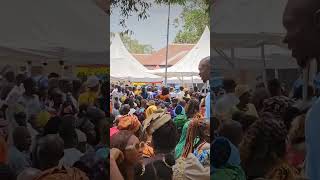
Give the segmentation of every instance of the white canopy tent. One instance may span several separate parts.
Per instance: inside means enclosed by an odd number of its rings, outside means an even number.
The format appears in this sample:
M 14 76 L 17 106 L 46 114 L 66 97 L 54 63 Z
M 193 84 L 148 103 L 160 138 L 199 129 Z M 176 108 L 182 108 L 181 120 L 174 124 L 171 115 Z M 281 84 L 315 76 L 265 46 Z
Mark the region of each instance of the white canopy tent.
M 75 65 L 80 64 L 107 64 L 108 60 L 108 35 L 107 31 L 109 23 L 106 13 L 96 5 L 93 0 L 57 0 L 53 1 L 45 0 L 32 0 L 28 1 L 12 0 L 5 0 L 1 3 L 0 10 L 0 21 L 2 22 L 0 30 L 0 58 L 1 62 L 19 62 L 23 63 L 27 61 L 40 62 L 63 61 L 67 64 Z
M 168 83 L 171 84 L 192 84 L 196 83 L 194 84 L 199 84 L 203 83 L 202 79 L 198 76 L 193 76 L 189 77 L 180 77 L 182 78 L 174 77 L 168 78 Z
M 210 32 L 208 27 L 206 27 L 201 37 L 198 42 L 187 55 L 186 55 L 178 62 L 174 65 L 168 68 L 167 71 L 168 77 L 180 77 L 178 78 L 196 76 L 199 74 L 198 66 L 201 60 L 205 58 L 210 56 Z M 153 73 L 158 75 L 165 76 L 165 69 L 161 69 L 153 70 L 149 70 L 149 72 Z
M 161 81 L 162 79 L 161 77 L 148 73 L 147 72 L 147 68 L 142 65 L 139 61 L 134 58 L 132 54 L 130 54 L 126 48 L 121 40 L 120 35 L 116 33 L 111 45 L 110 50 L 110 72 L 111 80 L 128 80 L 134 82 L 150 82 Z

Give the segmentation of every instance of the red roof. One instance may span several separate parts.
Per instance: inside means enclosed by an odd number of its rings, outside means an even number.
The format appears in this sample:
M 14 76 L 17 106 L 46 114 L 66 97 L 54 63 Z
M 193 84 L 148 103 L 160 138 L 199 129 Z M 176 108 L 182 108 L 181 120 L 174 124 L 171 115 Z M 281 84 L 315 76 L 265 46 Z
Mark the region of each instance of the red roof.
M 157 51 L 152 54 L 133 54 L 134 57 L 142 64 L 146 66 L 155 66 L 160 65 L 158 66 L 163 66 L 165 65 L 166 57 L 166 47 L 163 48 Z M 169 45 L 168 54 L 168 65 L 171 66 L 175 64 L 180 60 L 193 48 L 195 44 L 171 44 Z

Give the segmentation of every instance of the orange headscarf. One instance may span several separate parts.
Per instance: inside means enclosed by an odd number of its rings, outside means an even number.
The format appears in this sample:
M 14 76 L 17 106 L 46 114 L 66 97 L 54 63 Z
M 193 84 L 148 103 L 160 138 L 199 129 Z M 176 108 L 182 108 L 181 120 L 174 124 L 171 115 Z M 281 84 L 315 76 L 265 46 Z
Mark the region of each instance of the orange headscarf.
M 8 148 L 7 143 L 3 137 L 1 135 L 0 137 L 0 164 L 6 164 L 7 162 Z
M 138 119 L 135 115 L 127 115 L 120 117 L 118 121 L 118 126 L 116 127 L 120 130 L 128 130 L 133 132 L 137 132 L 140 129 L 141 125 L 140 121 Z

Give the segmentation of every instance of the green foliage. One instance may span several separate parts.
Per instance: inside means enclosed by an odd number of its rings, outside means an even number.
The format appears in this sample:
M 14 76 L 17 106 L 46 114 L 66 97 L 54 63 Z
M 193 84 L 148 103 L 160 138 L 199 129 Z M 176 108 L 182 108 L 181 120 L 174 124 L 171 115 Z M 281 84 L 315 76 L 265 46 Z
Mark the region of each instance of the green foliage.
M 188 2 L 185 7 L 184 7 L 180 17 L 174 20 L 174 24 L 177 28 L 180 24 L 183 24 L 182 28 L 178 33 L 175 38 L 174 42 L 177 43 L 195 43 L 198 41 L 202 34 L 206 26 L 209 26 L 210 21 L 208 0 L 193 0 Z
M 113 8 L 118 7 L 120 8 L 120 25 L 124 27 L 125 28 L 127 28 L 126 23 L 126 19 L 131 16 L 135 15 L 139 18 L 137 19 L 140 20 L 147 19 L 149 16 L 148 12 L 149 10 L 152 5 L 157 4 L 166 4 L 170 1 L 171 4 L 180 5 L 185 5 L 189 2 L 195 2 L 197 5 L 197 1 L 201 1 L 201 3 L 205 3 L 208 7 L 210 0 L 153 0 L 153 3 L 152 0 L 111 0 L 111 14 Z M 126 30 L 126 33 L 131 32 L 128 30 Z
M 130 53 L 137 54 L 151 54 L 153 51 L 153 47 L 151 45 L 145 44 L 141 44 L 138 40 L 134 39 L 129 35 L 124 33 L 121 33 L 120 35 L 121 39 L 125 46 L 127 48 Z M 111 40 L 115 35 L 112 31 L 110 34 Z

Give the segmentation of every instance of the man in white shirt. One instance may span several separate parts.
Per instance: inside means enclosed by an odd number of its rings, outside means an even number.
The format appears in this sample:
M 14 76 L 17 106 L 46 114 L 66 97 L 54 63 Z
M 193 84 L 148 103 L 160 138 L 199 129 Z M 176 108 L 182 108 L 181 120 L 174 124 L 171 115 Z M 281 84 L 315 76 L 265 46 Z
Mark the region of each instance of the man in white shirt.
M 177 93 L 177 97 L 179 100 L 183 100 L 184 95 L 185 97 L 184 87 L 182 86 L 178 89 L 180 89 L 180 92 Z
M 206 57 L 200 61 L 198 69 L 199 69 L 199 75 L 203 81 L 203 82 L 208 84 L 208 82 L 210 79 L 211 66 L 210 61 L 210 57 Z M 206 110 L 205 113 L 205 118 L 210 119 L 211 103 L 210 92 L 207 92 L 205 99 L 205 106 Z

